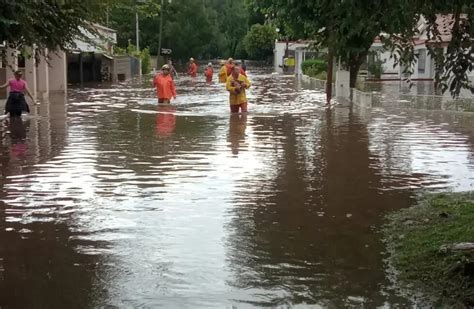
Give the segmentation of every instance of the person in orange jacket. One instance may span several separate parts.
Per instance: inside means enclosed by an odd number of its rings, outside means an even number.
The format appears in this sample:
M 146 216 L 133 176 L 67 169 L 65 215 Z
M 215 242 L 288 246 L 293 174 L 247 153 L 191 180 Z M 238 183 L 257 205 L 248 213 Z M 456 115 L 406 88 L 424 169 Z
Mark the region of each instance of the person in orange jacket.
M 208 65 L 206 69 L 205 70 L 204 74 L 206 77 L 206 79 L 207 83 L 211 83 L 213 78 L 213 75 L 214 71 L 213 70 L 212 63 L 208 63 Z
M 188 75 L 189 75 L 194 78 L 197 76 L 197 72 L 198 68 L 195 62 L 194 58 L 190 58 L 190 63 L 188 69 Z
M 170 67 L 166 64 L 161 67 L 161 72 L 154 77 L 153 83 L 156 88 L 156 91 L 158 99 L 158 103 L 170 103 L 172 98 L 176 99 L 176 91 L 174 82 L 170 74 Z

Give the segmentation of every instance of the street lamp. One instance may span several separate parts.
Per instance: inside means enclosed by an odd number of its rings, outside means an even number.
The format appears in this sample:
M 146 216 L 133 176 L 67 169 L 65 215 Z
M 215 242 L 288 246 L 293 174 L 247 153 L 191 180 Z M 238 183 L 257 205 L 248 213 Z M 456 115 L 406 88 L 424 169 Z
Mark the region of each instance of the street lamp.
M 161 54 L 162 38 L 163 22 L 164 0 L 161 0 L 160 15 L 160 20 L 159 33 L 158 50 L 157 65 L 157 67 L 159 63 L 159 59 Z M 172 0 L 168 0 L 168 3 L 171 4 L 172 2 Z

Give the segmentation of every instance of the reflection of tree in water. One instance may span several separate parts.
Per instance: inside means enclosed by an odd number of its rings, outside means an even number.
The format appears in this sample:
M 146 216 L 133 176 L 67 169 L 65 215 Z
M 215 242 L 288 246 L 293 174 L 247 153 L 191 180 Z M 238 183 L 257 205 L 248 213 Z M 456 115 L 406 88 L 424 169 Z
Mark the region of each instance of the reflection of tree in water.
M 273 127 L 261 119 L 262 123 L 256 123 L 254 133 L 258 136 L 258 130 L 274 129 L 274 135 L 281 136 L 283 153 L 276 166 L 278 170 L 276 178 L 265 183 L 254 182 L 247 184 L 256 188 L 255 192 L 236 197 L 232 220 L 229 226 L 231 231 L 228 241 L 228 260 L 236 278 L 230 284 L 243 289 L 253 289 L 256 297 L 260 296 L 258 305 L 275 305 L 287 302 L 296 303 L 316 303 L 342 307 L 348 296 L 365 296 L 368 302 L 382 304 L 384 300 L 379 285 L 385 281 L 380 253 L 383 249 L 371 227 L 379 222 L 380 215 L 387 209 L 399 207 L 406 198 L 395 195 L 385 198 L 377 191 L 380 180 L 370 165 L 366 125 L 358 122 L 352 114 L 342 115 L 347 111 L 341 109 L 327 114 L 322 123 L 320 143 L 311 145 L 314 150 L 311 160 L 316 168 L 308 169 L 304 160 L 305 156 L 297 146 L 299 138 L 311 130 L 307 127 L 299 128 L 295 126 L 296 120 L 289 117 L 282 122 L 271 120 Z

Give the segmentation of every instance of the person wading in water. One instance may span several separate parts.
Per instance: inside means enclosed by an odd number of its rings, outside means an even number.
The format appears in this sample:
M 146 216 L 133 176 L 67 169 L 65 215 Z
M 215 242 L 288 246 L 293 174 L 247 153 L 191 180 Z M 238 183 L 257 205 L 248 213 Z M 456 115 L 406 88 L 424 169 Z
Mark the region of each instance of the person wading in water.
M 190 58 L 190 63 L 188 69 L 188 75 L 192 77 L 193 78 L 195 78 L 197 75 L 198 68 L 196 63 L 195 62 L 194 58 Z
M 206 82 L 208 83 L 212 83 L 213 76 L 214 72 L 213 70 L 212 63 L 209 63 L 206 69 L 204 74 L 206 78 Z
M 174 82 L 170 74 L 170 67 L 166 64 L 161 67 L 161 72 L 154 77 L 153 83 L 156 88 L 157 95 L 158 99 L 158 103 L 162 103 L 169 104 L 172 98 L 176 99 L 176 91 Z
M 17 70 L 14 74 L 14 78 L 9 80 L 6 84 L 0 86 L 0 89 L 4 89 L 10 86 L 10 91 L 5 107 L 5 114 L 9 114 L 10 117 L 20 117 L 23 111 L 28 112 L 29 114 L 30 110 L 25 98 L 25 93 L 29 96 L 34 103 L 36 103 L 28 88 L 26 81 L 22 79 L 22 72 Z
M 229 92 L 230 109 L 232 113 L 238 113 L 240 108 L 240 112 L 247 112 L 247 100 L 245 91 L 250 87 L 250 83 L 246 76 L 240 74 L 241 69 L 239 66 L 235 66 L 233 70 L 231 75 L 227 78 L 226 87 Z
M 219 83 L 226 83 L 227 77 L 227 71 L 226 62 L 223 60 L 221 60 L 220 63 L 221 67 L 218 75 L 219 77 Z

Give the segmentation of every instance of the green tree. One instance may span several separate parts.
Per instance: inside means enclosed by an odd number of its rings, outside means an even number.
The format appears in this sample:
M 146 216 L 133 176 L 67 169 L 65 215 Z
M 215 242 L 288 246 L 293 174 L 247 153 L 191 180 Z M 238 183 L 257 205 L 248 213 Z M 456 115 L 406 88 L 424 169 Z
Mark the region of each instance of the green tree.
M 269 25 L 265 25 L 255 24 L 250 29 L 244 39 L 244 43 L 245 49 L 250 57 L 254 59 L 266 59 L 273 54 L 273 44 L 277 35 L 276 31 L 273 27 Z
M 74 45 L 75 38 L 84 38 L 83 33 L 84 28 L 94 33 L 96 32 L 92 23 L 101 21 L 105 15 L 105 11 L 110 2 L 103 0 L 85 0 L 77 1 L 55 0 L 44 0 L 40 1 L 22 0 L 9 1 L 7 0 L 0 0 L 0 39 L 6 41 L 10 47 L 20 49 L 27 46 L 37 46 L 40 51 L 45 48 L 54 49 L 59 48 L 64 50 Z
M 407 64 L 407 69 L 416 60 L 412 40 L 419 32 L 418 24 L 422 16 L 426 19 L 428 26 L 427 30 L 431 39 L 436 42 L 430 44 L 430 53 L 436 60 L 436 70 L 439 84 L 443 85 L 443 90 L 449 89 L 453 95 L 458 95 L 462 88 L 474 90 L 467 74 L 473 67 L 474 7 L 471 0 L 444 1 L 440 0 L 427 1 L 421 0 L 402 0 L 390 1 L 368 0 L 362 5 L 360 1 L 354 0 L 301 0 L 297 1 L 277 0 L 248 0 L 263 12 L 275 16 L 276 21 L 287 29 L 287 34 L 299 38 L 308 38 L 315 41 L 315 48 L 328 48 L 329 67 L 335 57 L 339 57 L 345 66 L 350 70 L 351 80 L 351 86 L 354 86 L 359 68 L 365 59 L 371 45 L 376 36 L 382 33 L 388 33 L 386 43 L 391 45 L 399 64 Z M 453 14 L 451 25 L 453 39 L 449 42 L 446 56 L 439 52 L 439 47 L 446 43 L 440 40 L 439 28 L 436 24 L 438 14 Z M 328 75 L 333 71 L 328 67 Z M 462 12 L 467 15 L 462 17 Z
M 173 50 L 173 58 L 185 60 L 191 56 L 196 58 L 241 56 L 243 50 L 240 45 L 248 29 L 248 9 L 244 0 L 173 0 L 171 4 L 164 0 L 163 15 L 163 27 L 162 46 Z M 110 26 L 118 31 L 118 45 L 123 48 L 127 46 L 129 41 L 135 41 L 135 11 L 138 10 L 140 21 L 140 45 L 149 48 L 151 54 L 156 55 L 158 51 L 160 12 L 159 0 L 149 0 L 144 4 L 136 5 L 135 0 L 119 0 L 110 12 Z
M 223 44 L 222 56 L 227 57 L 239 57 L 239 51 L 241 53 L 239 46 L 244 38 L 248 30 L 248 10 L 244 0 L 213 0 L 213 4 L 218 16 L 217 20 L 219 31 L 222 34 Z

